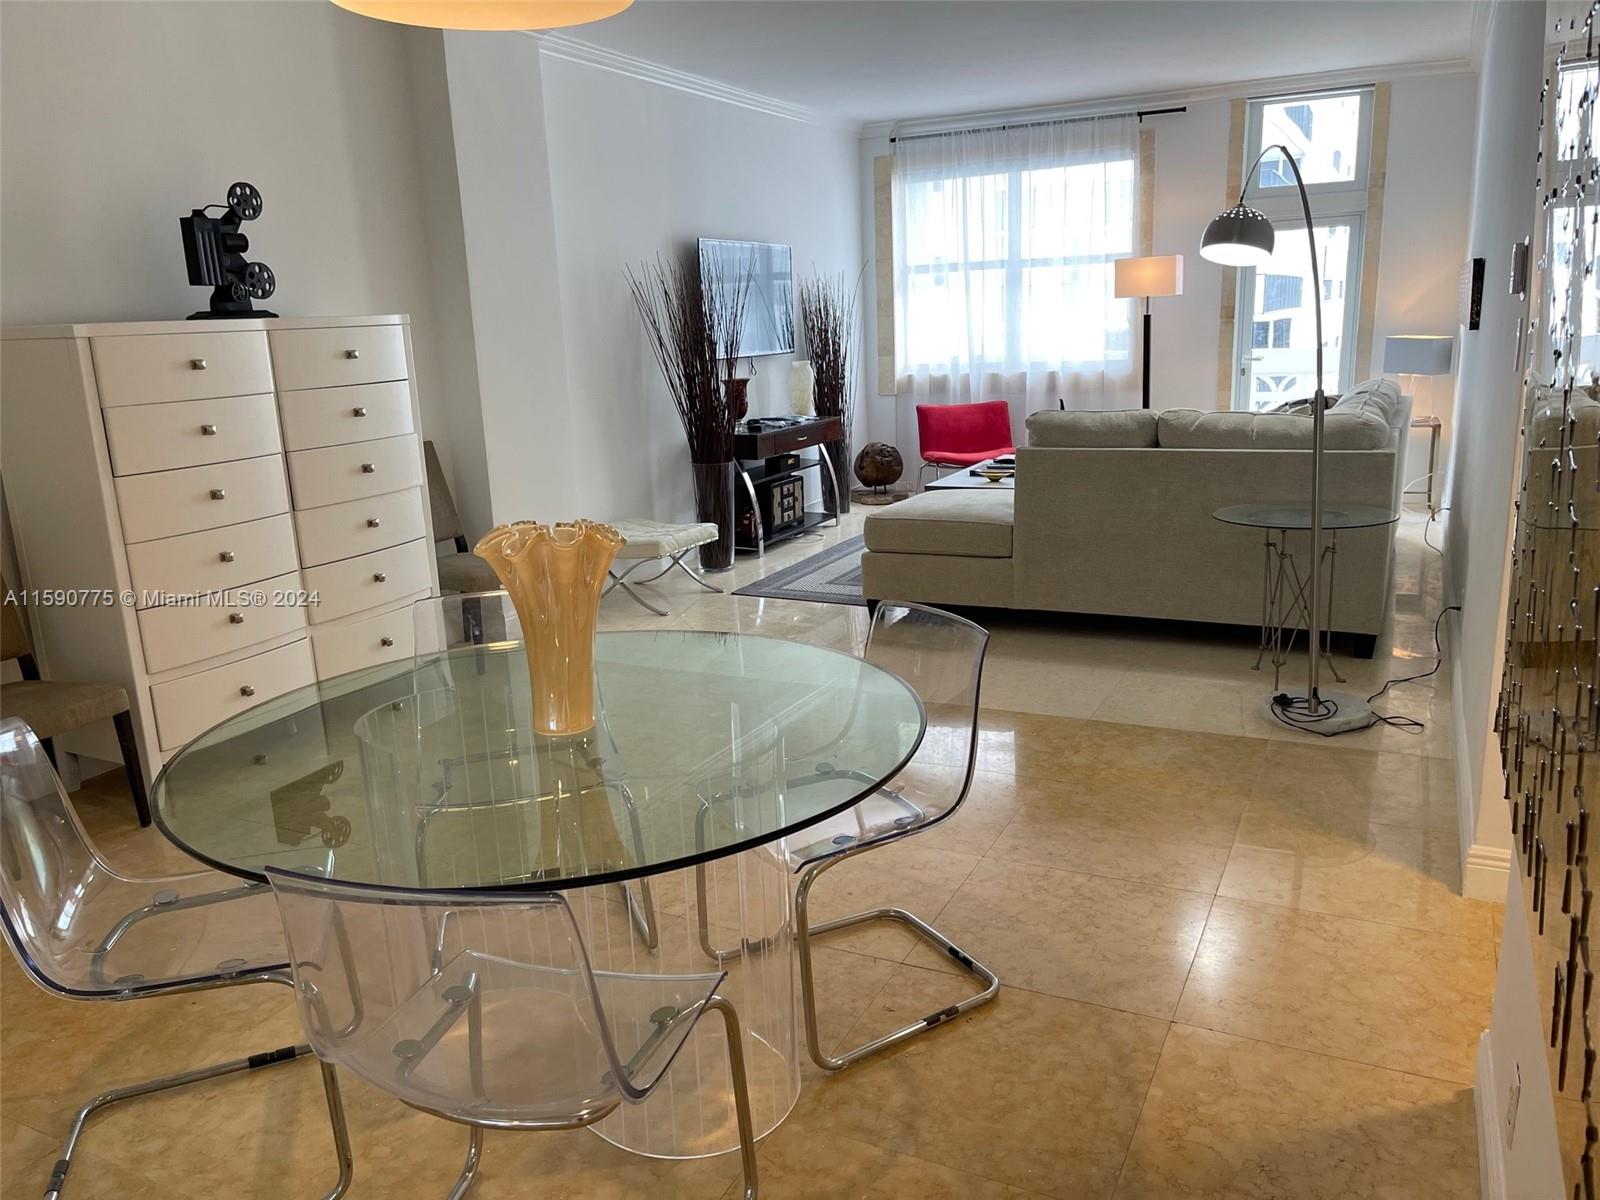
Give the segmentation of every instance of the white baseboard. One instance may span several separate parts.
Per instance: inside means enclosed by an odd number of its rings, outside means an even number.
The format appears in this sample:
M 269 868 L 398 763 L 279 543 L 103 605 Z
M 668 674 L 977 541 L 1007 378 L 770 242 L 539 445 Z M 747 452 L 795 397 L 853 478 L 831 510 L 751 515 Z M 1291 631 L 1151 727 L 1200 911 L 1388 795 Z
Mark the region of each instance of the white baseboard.
M 1452 668 L 1452 704 L 1454 724 L 1453 758 L 1455 764 L 1459 844 L 1462 848 L 1462 890 L 1464 897 L 1502 903 L 1508 889 L 1511 858 L 1510 849 L 1476 843 L 1475 817 L 1478 798 L 1472 795 L 1473 766 L 1466 757 L 1468 744 L 1460 685 L 1461 673 L 1458 660 Z M 1459 622 L 1458 617 L 1452 630 L 1451 646 L 1458 644 Z
M 1505 848 L 1474 844 L 1469 847 L 1464 858 L 1462 875 L 1463 895 L 1467 898 L 1503 904 L 1507 893 L 1511 863 L 1511 852 Z
M 1501 1091 L 1495 1086 L 1490 1030 L 1485 1030 L 1481 1036 L 1477 1053 L 1477 1069 L 1474 1087 L 1474 1101 L 1477 1129 L 1480 1193 L 1483 1200 L 1504 1200 L 1507 1196 L 1504 1157 L 1504 1146 L 1501 1134 L 1503 1123 L 1499 1105 Z

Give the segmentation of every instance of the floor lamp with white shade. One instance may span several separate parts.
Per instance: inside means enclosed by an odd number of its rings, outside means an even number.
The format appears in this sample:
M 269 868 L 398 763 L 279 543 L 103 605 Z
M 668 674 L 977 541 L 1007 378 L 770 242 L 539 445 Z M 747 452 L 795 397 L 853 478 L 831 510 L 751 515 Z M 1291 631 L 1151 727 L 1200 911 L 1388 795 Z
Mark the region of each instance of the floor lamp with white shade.
M 1313 424 L 1309 526 L 1310 544 L 1307 578 L 1307 686 L 1304 695 L 1275 695 L 1268 702 L 1273 715 L 1285 724 L 1326 735 L 1367 727 L 1376 719 L 1364 699 L 1350 694 L 1321 691 L 1320 678 L 1324 624 L 1322 586 L 1324 416 L 1327 401 L 1323 387 L 1323 331 L 1321 285 L 1313 218 L 1305 182 L 1294 156 L 1284 145 L 1266 146 L 1246 173 L 1237 205 L 1213 218 L 1204 231 L 1199 252 L 1204 259 L 1226 266 L 1260 268 L 1270 264 L 1276 240 L 1272 222 L 1261 212 L 1245 205 L 1245 195 L 1259 165 L 1270 154 L 1279 153 L 1294 177 L 1300 199 L 1308 241 L 1315 322 L 1315 388 L 1312 415 Z

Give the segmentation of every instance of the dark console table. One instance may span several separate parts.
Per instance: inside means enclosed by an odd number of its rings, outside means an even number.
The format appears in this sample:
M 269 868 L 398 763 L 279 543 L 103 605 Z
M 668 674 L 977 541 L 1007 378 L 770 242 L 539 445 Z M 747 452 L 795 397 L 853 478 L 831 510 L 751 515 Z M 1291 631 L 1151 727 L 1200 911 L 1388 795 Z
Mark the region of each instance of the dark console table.
M 740 535 L 736 539 L 737 549 L 763 554 L 765 547 L 838 520 L 836 509 L 842 486 L 830 456 L 822 447 L 843 440 L 843 424 L 839 417 L 815 417 L 782 426 L 750 430 L 743 423 L 736 429 L 733 450 L 743 488 L 755 520 L 755 538 L 753 542 Z M 773 484 L 812 468 L 827 472 L 834 486 L 835 511 L 805 511 L 797 523 L 770 532 L 762 514 L 762 505 L 757 493 L 757 484 Z M 819 447 L 816 460 L 784 465 L 772 461 L 809 447 Z

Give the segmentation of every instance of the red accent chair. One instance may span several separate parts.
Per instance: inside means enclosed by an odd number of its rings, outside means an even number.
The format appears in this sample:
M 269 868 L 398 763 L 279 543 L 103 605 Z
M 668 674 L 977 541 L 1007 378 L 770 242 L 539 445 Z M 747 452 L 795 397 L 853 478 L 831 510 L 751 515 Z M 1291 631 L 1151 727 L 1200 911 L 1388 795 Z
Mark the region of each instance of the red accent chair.
M 921 465 L 919 469 L 919 484 L 926 468 L 969 467 L 996 456 L 1014 454 L 1008 402 L 998 401 L 943 405 L 917 404 Z

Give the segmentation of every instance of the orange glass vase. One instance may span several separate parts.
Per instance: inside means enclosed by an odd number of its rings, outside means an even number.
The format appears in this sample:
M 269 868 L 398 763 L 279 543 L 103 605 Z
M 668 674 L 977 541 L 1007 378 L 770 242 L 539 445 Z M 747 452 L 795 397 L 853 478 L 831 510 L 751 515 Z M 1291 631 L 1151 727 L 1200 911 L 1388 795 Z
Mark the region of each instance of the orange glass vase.
M 601 593 L 616 551 L 625 541 L 615 528 L 599 523 L 582 520 L 551 525 L 520 521 L 488 531 L 473 550 L 490 564 L 508 592 L 520 620 L 530 675 L 534 732 L 554 736 L 582 733 L 595 727 L 594 641 Z

